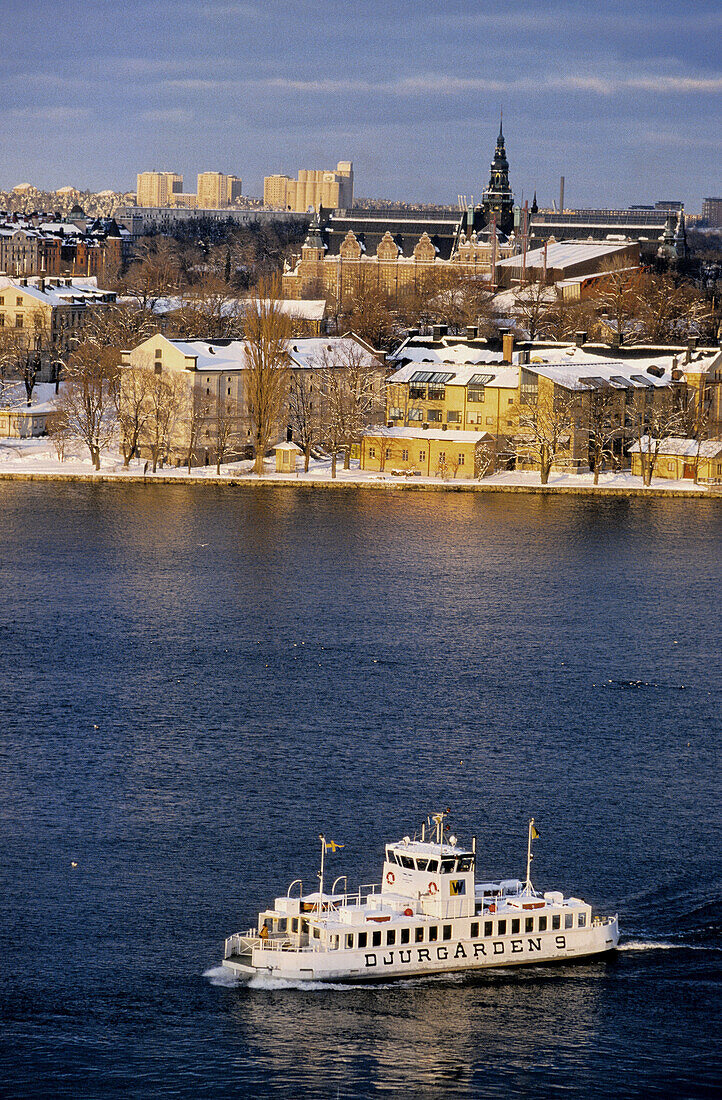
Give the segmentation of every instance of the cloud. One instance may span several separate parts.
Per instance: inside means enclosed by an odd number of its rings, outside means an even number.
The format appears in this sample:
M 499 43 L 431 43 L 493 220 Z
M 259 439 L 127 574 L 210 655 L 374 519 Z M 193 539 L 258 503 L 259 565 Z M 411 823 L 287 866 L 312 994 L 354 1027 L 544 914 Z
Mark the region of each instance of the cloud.
M 47 122 L 53 124 L 59 124 L 80 121 L 88 118 L 92 112 L 86 108 L 75 108 L 59 105 L 47 105 L 49 106 L 35 107 L 11 108 L 6 113 L 10 118 L 18 120 Z

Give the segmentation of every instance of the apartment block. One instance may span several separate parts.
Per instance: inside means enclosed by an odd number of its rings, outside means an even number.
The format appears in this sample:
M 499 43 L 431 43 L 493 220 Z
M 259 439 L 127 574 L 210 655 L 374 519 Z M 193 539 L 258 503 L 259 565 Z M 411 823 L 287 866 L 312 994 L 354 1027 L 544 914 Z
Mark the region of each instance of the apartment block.
M 233 175 L 226 175 L 220 172 L 203 172 L 198 174 L 197 181 L 197 206 L 202 209 L 223 209 L 229 206 L 242 195 L 242 179 Z
M 137 174 L 137 205 L 148 207 L 168 206 L 176 204 L 178 198 L 183 192 L 183 176 L 177 173 L 167 172 L 148 171 Z
M 351 161 L 339 161 L 335 170 L 312 170 L 300 169 L 297 181 L 285 175 L 268 176 L 264 180 L 264 204 L 271 207 L 298 212 L 304 212 L 310 209 L 318 210 L 321 205 L 327 209 L 350 209 L 353 205 L 353 165 Z

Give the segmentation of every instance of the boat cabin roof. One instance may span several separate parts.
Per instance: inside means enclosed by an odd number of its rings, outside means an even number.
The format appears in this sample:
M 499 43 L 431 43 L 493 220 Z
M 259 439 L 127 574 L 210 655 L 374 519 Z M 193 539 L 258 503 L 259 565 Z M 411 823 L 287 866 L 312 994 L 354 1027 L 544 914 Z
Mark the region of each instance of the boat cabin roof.
M 387 845 L 387 851 L 392 850 L 414 856 L 464 856 L 473 857 L 473 851 L 446 843 L 442 844 L 426 841 L 409 840 L 409 841 L 402 840 Z

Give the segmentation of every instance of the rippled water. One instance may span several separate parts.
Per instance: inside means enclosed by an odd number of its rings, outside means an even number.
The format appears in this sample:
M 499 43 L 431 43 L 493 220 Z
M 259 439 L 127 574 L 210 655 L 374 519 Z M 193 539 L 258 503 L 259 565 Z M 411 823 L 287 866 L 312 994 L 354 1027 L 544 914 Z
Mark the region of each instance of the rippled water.
M 11 1096 L 324 1096 L 714 1095 L 719 1079 L 720 888 L 722 871 L 719 801 L 721 508 L 715 502 L 424 494 L 4 483 L 0 485 L 0 646 L 0 1094 Z M 537 885 L 577 892 L 603 910 L 620 911 L 623 950 L 600 962 L 358 988 L 218 983 L 223 936 L 253 922 L 256 911 L 299 874 L 313 884 L 320 830 L 346 844 L 331 870 L 365 882 L 378 878 L 383 841 L 406 833 L 427 811 L 451 805 L 455 830 L 479 838 L 479 874 L 513 876 L 524 869 L 526 822 L 533 813 L 541 833 L 534 869 Z

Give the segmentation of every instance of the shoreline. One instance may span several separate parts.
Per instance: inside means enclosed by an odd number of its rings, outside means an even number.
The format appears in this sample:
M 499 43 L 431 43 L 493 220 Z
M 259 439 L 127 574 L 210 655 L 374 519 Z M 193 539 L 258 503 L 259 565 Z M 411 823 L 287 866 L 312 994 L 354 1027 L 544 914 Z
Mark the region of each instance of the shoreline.
M 215 477 L 158 473 L 144 475 L 140 473 L 107 471 L 91 472 L 8 471 L 0 469 L 0 481 L 39 481 L 114 484 L 212 485 L 247 488 L 279 487 L 321 490 L 364 490 L 403 492 L 523 493 L 542 495 L 565 495 L 601 497 L 673 498 L 702 499 L 722 501 L 722 492 L 711 492 L 703 487 L 675 488 L 662 485 L 636 486 L 510 484 L 463 481 L 423 482 L 403 481 L 399 479 L 340 479 L 263 475 L 225 474 Z

